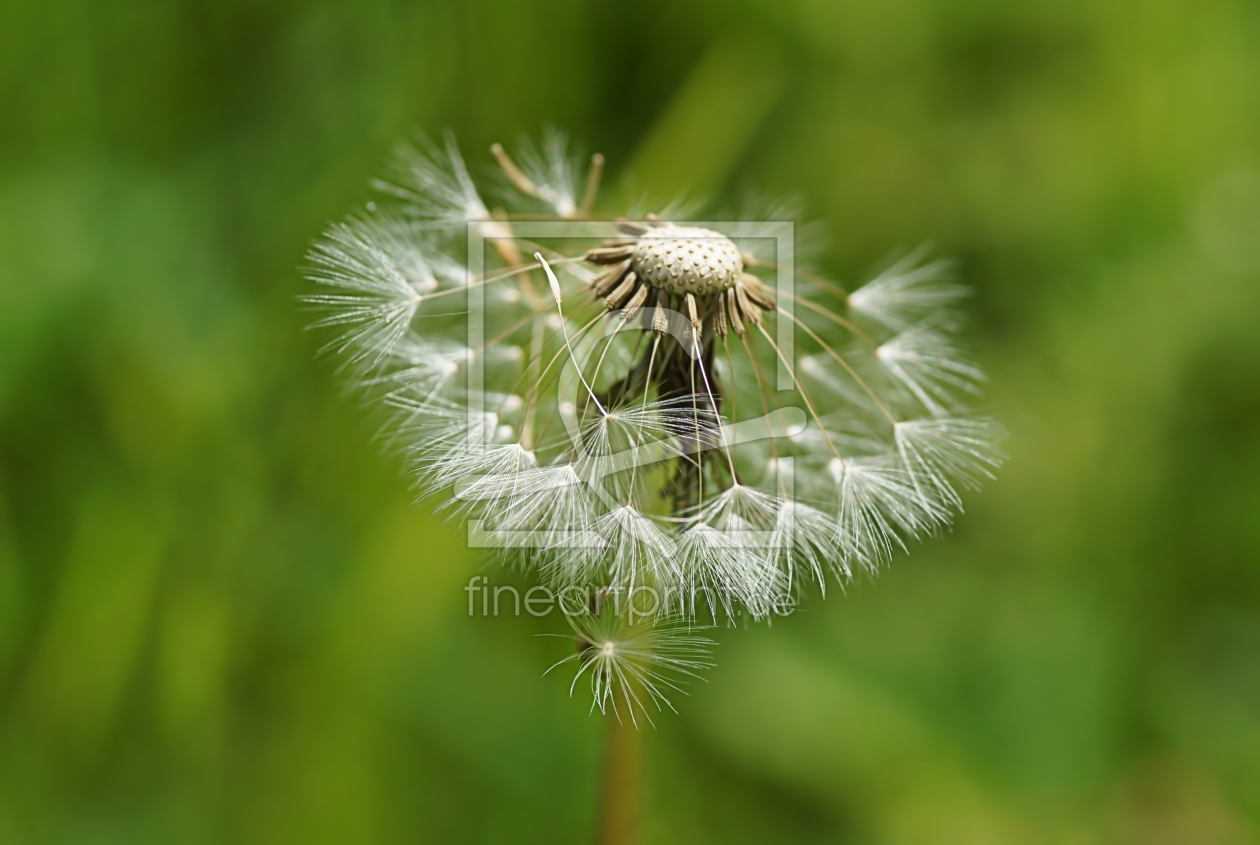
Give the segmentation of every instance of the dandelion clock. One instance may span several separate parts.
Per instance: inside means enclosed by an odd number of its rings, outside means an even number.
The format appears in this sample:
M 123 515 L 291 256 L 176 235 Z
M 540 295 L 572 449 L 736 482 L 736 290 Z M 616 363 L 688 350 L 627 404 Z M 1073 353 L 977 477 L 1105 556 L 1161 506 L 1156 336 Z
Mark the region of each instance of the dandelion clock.
M 610 842 L 633 824 L 617 785 L 634 779 L 637 729 L 677 706 L 680 694 L 712 664 L 707 627 L 764 621 L 787 612 L 810 590 L 822 594 L 862 571 L 873 571 L 906 545 L 948 525 L 961 508 L 960 490 L 983 482 L 999 466 L 998 425 L 973 411 L 985 377 L 958 343 L 955 307 L 967 291 L 952 281 L 948 264 L 914 251 L 852 291 L 803 267 L 791 218 L 779 209 L 759 219 L 713 220 L 680 207 L 607 209 L 597 197 L 604 159 L 573 160 L 562 137 L 551 133 L 540 147 L 492 148 L 484 184 L 476 182 L 452 139 L 406 152 L 366 212 L 331 226 L 309 254 L 309 276 L 320 288 L 308 297 L 345 372 L 388 417 L 384 435 L 414 472 L 418 487 L 467 528 L 469 539 L 534 582 L 531 597 L 554 603 L 572 650 L 550 669 L 610 719 L 601 823 Z

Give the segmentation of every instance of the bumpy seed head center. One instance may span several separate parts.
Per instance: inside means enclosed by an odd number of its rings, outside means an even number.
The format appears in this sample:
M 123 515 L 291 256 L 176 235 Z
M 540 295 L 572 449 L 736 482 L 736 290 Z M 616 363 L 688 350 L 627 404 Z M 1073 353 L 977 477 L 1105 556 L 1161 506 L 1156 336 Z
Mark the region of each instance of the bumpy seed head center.
M 667 225 L 649 230 L 640 237 L 633 252 L 631 268 L 637 276 L 657 288 L 676 295 L 690 293 L 697 296 L 720 293 L 734 287 L 742 272 L 742 259 L 738 247 L 727 237 L 715 231 L 702 228 Z

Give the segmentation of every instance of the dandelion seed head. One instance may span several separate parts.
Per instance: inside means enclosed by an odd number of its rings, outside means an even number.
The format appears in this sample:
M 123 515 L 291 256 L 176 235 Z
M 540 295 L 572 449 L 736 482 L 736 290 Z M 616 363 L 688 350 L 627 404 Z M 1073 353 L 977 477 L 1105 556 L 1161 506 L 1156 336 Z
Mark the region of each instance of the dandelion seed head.
M 444 507 L 452 519 L 477 520 L 486 531 L 517 538 L 501 555 L 558 591 L 574 587 L 623 595 L 649 589 L 656 600 L 642 625 L 628 631 L 624 617 L 587 619 L 579 633 L 578 677 L 589 676 L 599 709 L 613 702 L 611 690 L 627 683 L 659 707 L 664 670 L 694 670 L 672 625 L 700 619 L 766 618 L 787 599 L 881 566 L 902 549 L 944 527 L 961 511 L 965 493 L 991 478 L 1001 463 L 1001 426 L 975 409 L 985 376 L 960 343 L 955 310 L 966 290 L 948 278 L 948 265 L 916 250 L 852 292 L 810 273 L 795 288 L 781 285 L 773 255 L 743 252 L 724 223 L 691 224 L 679 208 L 616 219 L 597 243 L 519 238 L 512 213 L 491 215 L 453 139 L 404 153 L 392 179 L 377 186 L 395 199 L 330 228 L 311 250 L 308 275 L 321 289 L 307 297 L 358 387 L 390 413 L 382 440 L 406 455 L 422 494 L 447 493 Z M 539 146 L 492 147 L 510 193 L 504 205 L 572 224 L 593 204 L 604 160 L 594 156 L 584 180 L 563 136 L 550 132 Z M 489 236 L 484 269 L 473 275 L 464 260 L 470 222 Z M 475 306 L 479 333 L 469 332 Z
M 725 292 L 734 286 L 744 268 L 740 251 L 733 241 L 721 233 L 705 228 L 671 225 L 650 229 L 639 239 L 630 258 L 632 270 L 660 290 L 676 294 L 706 295 Z

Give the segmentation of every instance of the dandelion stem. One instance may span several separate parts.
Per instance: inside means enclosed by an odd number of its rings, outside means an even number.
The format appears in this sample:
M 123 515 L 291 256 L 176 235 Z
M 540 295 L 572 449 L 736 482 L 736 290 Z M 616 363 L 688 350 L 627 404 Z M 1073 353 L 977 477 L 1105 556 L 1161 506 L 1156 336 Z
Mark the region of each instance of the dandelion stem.
M 617 709 L 607 720 L 596 842 L 600 845 L 635 845 L 639 840 L 642 763 L 642 733 L 631 717 L 633 702 L 622 684 L 618 684 L 613 693 Z

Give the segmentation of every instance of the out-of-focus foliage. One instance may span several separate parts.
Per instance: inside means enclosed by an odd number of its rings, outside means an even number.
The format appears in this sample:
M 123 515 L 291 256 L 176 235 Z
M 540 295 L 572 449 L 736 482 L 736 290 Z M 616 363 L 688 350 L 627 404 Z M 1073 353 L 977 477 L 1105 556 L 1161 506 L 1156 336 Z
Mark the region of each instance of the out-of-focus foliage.
M 799 189 L 830 237 L 831 272 L 857 283 L 892 250 L 932 239 L 978 291 L 968 307 L 1012 460 L 950 535 L 914 549 L 885 574 L 765 627 L 719 632 L 718 666 L 649 737 L 648 831 L 653 842 L 1058 843 L 1234 843 L 1256 841 L 1260 823 L 1260 45 L 1260 8 L 1244 0 L 1059 2 L 738 0 L 634 4 L 548 0 L 98 3 L 87 0 L 8 0 L 0 6 L 0 841 L 8 843 L 586 841 L 591 829 L 601 723 L 542 670 L 565 652 L 558 618 L 468 618 L 465 584 L 481 565 L 458 531 L 412 506 L 406 480 L 372 440 L 374 420 L 344 395 L 295 301 L 303 252 L 324 224 L 371 198 L 366 184 L 413 129 L 454 128 L 478 167 L 489 144 L 553 122 L 609 157 L 612 192 L 671 195 L 682 182 L 720 196 Z

